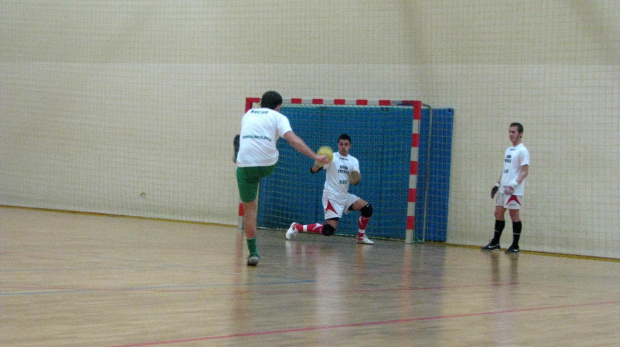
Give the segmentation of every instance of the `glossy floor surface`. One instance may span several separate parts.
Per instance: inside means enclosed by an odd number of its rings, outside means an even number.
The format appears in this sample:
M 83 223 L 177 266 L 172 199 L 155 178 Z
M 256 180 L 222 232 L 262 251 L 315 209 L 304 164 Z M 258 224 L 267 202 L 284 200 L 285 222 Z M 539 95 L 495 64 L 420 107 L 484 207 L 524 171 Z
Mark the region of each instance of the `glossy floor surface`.
M 259 230 L 258 244 L 262 257 L 257 267 L 246 267 L 247 249 L 243 235 L 236 228 L 207 225 L 0 207 L 0 346 L 566 346 L 612 346 L 620 344 L 620 262 L 521 253 L 517 254 L 432 244 L 407 245 L 399 241 L 377 240 L 374 246 L 357 245 L 354 238 L 301 234 L 291 241 L 285 240 L 283 231 Z

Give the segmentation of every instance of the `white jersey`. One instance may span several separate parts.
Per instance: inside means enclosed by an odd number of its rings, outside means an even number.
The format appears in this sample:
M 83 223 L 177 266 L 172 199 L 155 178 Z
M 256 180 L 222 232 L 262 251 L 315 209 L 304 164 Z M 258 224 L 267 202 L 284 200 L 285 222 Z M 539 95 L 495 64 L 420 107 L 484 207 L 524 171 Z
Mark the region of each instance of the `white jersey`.
M 339 152 L 334 153 L 332 162 L 328 163 L 323 167 L 326 171 L 326 179 L 324 187 L 324 192 L 333 195 L 343 197 L 348 193 L 349 183 L 348 174 L 353 171 L 357 171 L 361 173 L 359 166 L 359 161 L 354 157 L 350 155 L 346 156 L 341 155 Z
M 274 110 L 267 108 L 251 109 L 243 116 L 242 121 L 240 137 L 240 145 L 237 157 L 237 167 L 271 166 L 277 163 L 279 155 L 276 145 L 277 140 L 287 132 L 292 131 L 288 118 L 282 114 Z
M 505 152 L 504 166 L 503 168 L 500 185 L 504 188 L 510 186 L 510 184 L 516 180 L 521 172 L 524 165 L 530 165 L 530 154 L 526 147 L 521 143 L 519 145 L 507 148 Z M 519 184 L 512 195 L 524 196 L 525 180 Z

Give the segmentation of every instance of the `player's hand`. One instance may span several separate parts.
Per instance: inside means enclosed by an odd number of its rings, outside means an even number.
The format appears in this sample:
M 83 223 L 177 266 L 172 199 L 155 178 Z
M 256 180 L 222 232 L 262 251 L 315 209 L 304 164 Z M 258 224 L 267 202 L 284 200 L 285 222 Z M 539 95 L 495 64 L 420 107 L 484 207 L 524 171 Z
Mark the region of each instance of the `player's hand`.
M 319 167 L 323 167 L 325 164 L 329 163 L 329 158 L 325 155 L 317 155 L 316 159 L 315 160 L 315 166 Z
M 234 149 L 233 162 L 236 163 L 236 159 L 239 151 L 240 143 L 240 136 L 238 133 L 234 138 L 233 143 Z
M 360 172 L 356 171 L 353 171 L 348 173 L 349 182 L 354 185 L 358 185 L 359 184 L 361 180 L 361 176 Z
M 496 184 L 492 189 L 491 192 L 491 198 L 493 199 L 498 191 L 499 189 L 499 185 Z
M 512 195 L 515 191 L 516 189 L 519 185 L 519 183 L 515 180 L 516 181 L 512 181 L 509 185 L 505 187 L 504 192 L 504 193 L 508 195 Z

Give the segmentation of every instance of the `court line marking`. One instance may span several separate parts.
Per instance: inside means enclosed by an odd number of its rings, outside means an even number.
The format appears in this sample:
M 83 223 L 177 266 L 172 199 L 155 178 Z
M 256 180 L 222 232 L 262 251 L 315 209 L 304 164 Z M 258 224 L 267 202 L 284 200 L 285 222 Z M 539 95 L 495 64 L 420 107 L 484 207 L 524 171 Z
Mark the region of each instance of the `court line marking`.
M 0 293 L 0 296 L 35 295 L 50 294 L 79 293 L 86 292 L 109 291 L 148 291 L 185 292 L 189 290 L 222 287 L 235 287 L 261 285 L 315 283 L 315 280 L 292 280 L 288 281 L 268 282 L 255 282 L 212 284 L 178 285 L 174 286 L 154 286 L 132 287 L 106 288 L 64 288 L 60 287 L 54 288 L 28 287 L 0 286 L 0 289 L 34 289 L 30 291 Z M 509 286 L 518 284 L 515 282 L 501 282 L 499 283 L 478 284 L 473 285 L 422 287 L 398 288 L 389 288 L 361 289 L 357 292 L 388 292 L 411 291 L 440 290 L 461 289 L 472 288 Z M 258 289 L 256 293 L 271 294 L 317 293 L 319 292 L 324 293 L 337 293 L 341 290 L 262 290 Z
M 77 293 L 84 292 L 109 291 L 161 291 L 166 290 L 170 291 L 214 287 L 231 287 L 246 286 L 261 285 L 284 284 L 312 283 L 316 281 L 312 280 L 296 280 L 294 281 L 268 282 L 248 282 L 236 284 L 231 283 L 219 284 L 202 284 L 178 286 L 155 286 L 133 287 L 109 288 L 85 288 L 49 290 L 41 291 L 14 292 L 0 293 L 0 296 L 34 295 L 49 294 Z
M 281 334 L 287 333 L 337 329 L 357 327 L 397 324 L 420 321 L 425 321 L 482 316 L 528 312 L 547 310 L 593 306 L 597 306 L 615 304 L 619 304 L 620 300 L 612 301 L 552 306 L 538 307 L 519 309 L 493 311 L 458 314 L 440 316 L 418 317 L 414 318 L 380 321 L 333 325 L 307 327 L 253 332 L 225 335 L 206 336 L 200 337 L 171 340 L 166 340 L 109 346 L 107 347 L 138 347 L 162 345 L 169 345 L 182 343 L 229 339 L 244 337 Z

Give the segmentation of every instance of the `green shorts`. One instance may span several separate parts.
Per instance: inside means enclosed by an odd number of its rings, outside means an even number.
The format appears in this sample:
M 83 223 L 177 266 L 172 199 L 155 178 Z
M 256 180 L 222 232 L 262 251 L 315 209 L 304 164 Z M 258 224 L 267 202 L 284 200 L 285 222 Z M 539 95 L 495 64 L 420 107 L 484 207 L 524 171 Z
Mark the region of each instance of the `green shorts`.
M 275 164 L 271 166 L 251 167 L 243 167 L 237 168 L 236 175 L 240 196 L 242 202 L 250 202 L 256 200 L 257 196 L 260 179 L 269 175 L 274 171 L 276 165 Z

